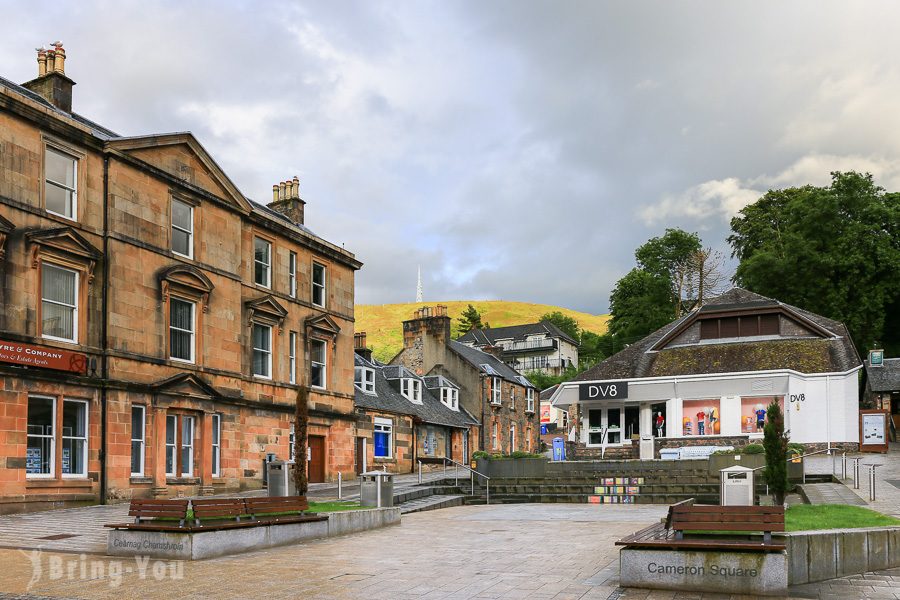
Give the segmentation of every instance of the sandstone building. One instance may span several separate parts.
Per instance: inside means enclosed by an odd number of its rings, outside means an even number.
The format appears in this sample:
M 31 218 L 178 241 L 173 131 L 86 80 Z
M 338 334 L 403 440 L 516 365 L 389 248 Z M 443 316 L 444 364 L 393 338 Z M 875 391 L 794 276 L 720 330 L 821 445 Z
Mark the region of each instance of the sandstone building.
M 38 54 L 39 77 L 20 86 L 0 77 L 0 383 L 0 512 L 117 498 L 205 494 L 261 486 L 265 456 L 288 457 L 296 395 L 301 384 L 310 384 L 310 480 L 323 480 L 354 472 L 353 353 L 354 273 L 362 264 L 349 252 L 321 238 L 306 227 L 297 178 L 275 186 L 268 208 L 246 198 L 191 133 L 121 136 L 71 111 L 73 82 L 65 73 L 65 51 L 61 45 Z

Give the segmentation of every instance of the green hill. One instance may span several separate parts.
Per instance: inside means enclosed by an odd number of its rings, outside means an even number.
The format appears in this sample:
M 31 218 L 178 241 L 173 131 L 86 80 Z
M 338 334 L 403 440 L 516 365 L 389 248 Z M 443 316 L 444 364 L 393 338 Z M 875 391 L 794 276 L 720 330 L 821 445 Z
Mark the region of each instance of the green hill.
M 378 360 L 387 361 L 394 357 L 402 347 L 402 321 L 412 318 L 416 309 L 424 306 L 445 305 L 452 320 L 453 337 L 457 337 L 457 319 L 470 302 L 482 315 L 482 320 L 494 327 L 516 325 L 537 322 L 542 315 L 557 311 L 574 318 L 582 329 L 599 334 L 606 333 L 608 315 L 593 315 L 555 306 L 520 302 L 498 301 L 449 301 L 445 302 L 411 303 L 375 305 L 356 305 L 355 310 L 355 331 L 367 333 L 367 343 Z

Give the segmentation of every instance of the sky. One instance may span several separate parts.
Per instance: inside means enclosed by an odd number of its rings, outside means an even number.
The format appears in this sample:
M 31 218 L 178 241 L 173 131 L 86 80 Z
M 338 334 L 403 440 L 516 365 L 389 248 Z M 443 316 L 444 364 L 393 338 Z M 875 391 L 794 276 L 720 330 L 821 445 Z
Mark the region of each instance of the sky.
M 67 51 L 66 72 L 75 82 L 73 109 L 125 136 L 191 130 L 245 195 L 263 204 L 271 199 L 271 185 L 298 175 L 309 229 L 353 252 L 365 264 L 357 276 L 356 302 L 372 304 L 415 301 L 417 268 L 421 266 L 425 301 L 496 299 L 552 304 L 596 314 L 604 313 L 616 281 L 634 266 L 634 248 L 672 226 L 699 233 L 706 245 L 728 254 L 729 218 L 771 188 L 828 183 L 831 170 L 870 171 L 887 190 L 900 190 L 900 35 L 900 3 L 890 2 L 553 1 L 547 0 L 256 2 L 54 2 L 1 0 L 0 75 L 20 83 L 36 77 L 36 48 L 61 39 Z

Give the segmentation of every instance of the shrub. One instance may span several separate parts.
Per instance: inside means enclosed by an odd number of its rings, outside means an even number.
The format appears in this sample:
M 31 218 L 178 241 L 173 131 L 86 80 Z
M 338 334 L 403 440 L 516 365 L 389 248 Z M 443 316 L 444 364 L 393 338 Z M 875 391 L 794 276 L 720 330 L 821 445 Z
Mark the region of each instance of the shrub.
M 800 455 L 805 454 L 806 450 L 804 444 L 793 442 L 788 444 L 787 448 L 789 454 Z
M 485 459 L 490 460 L 491 456 L 488 452 L 484 451 L 477 451 L 472 454 L 472 459 L 474 460 L 481 459 Z
M 761 454 L 765 453 L 765 448 L 762 444 L 752 443 L 744 447 L 741 451 L 745 454 Z

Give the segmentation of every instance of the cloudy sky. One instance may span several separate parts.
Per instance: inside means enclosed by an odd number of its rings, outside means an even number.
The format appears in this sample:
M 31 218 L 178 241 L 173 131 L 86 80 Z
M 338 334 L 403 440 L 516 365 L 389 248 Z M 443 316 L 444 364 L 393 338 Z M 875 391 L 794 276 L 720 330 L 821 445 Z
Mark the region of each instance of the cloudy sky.
M 356 281 L 359 304 L 414 301 L 417 265 L 422 267 L 426 300 L 501 299 L 555 304 L 593 313 L 605 312 L 614 282 L 633 266 L 633 248 L 672 225 L 699 232 L 707 245 L 725 250 L 729 217 L 769 188 L 828 181 L 830 170 L 867 169 L 888 189 L 900 190 L 900 35 L 900 5 L 894 2 L 600 2 L 511 0 L 359 2 L 0 2 L 5 22 L 0 28 L 0 75 L 21 83 L 36 76 L 35 47 L 60 39 L 66 44 L 67 74 L 75 80 L 74 110 L 125 135 L 191 130 L 247 196 L 265 203 L 274 183 L 298 174 L 310 229 L 356 253 L 365 264 Z

